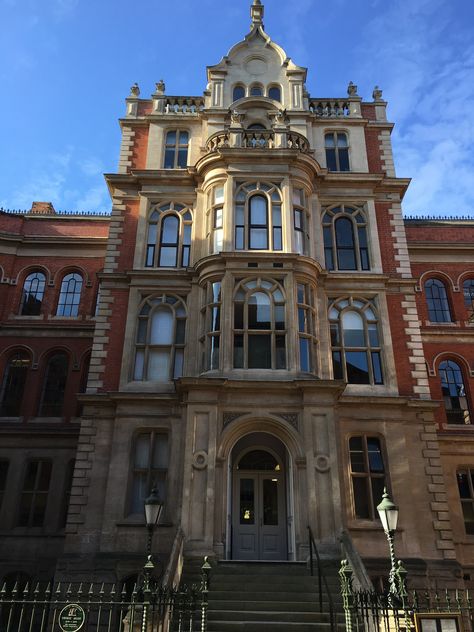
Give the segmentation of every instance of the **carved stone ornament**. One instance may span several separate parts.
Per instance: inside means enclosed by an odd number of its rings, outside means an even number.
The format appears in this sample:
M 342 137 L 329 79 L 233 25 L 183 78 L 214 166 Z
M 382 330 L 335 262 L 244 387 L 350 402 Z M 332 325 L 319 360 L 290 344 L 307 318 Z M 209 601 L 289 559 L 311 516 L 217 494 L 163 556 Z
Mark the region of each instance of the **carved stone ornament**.
M 241 126 L 244 116 L 244 114 L 236 110 L 231 110 L 230 113 L 231 121 L 231 125 L 235 126 L 236 125 Z
M 192 464 L 194 468 L 198 470 L 202 470 L 206 468 L 208 465 L 208 455 L 206 451 L 202 450 L 195 452 L 193 456 L 193 460 Z
M 351 80 L 348 85 L 347 92 L 348 96 L 352 97 L 354 96 L 358 96 L 357 93 L 357 85 L 355 85 Z
M 279 417 L 290 424 L 291 425 L 296 429 L 298 430 L 298 426 L 299 416 L 297 413 L 272 413 L 276 416 Z
M 376 101 L 382 100 L 382 90 L 378 87 L 380 86 L 375 86 L 372 95 L 372 96 L 375 102 Z
M 223 426 L 225 427 L 231 423 L 231 422 L 240 417 L 249 413 L 246 411 L 240 412 L 242 411 L 230 411 L 228 412 L 224 412 L 223 415 Z
M 315 468 L 318 472 L 323 473 L 328 472 L 330 468 L 330 461 L 329 456 L 322 454 L 318 454 L 315 458 Z
M 160 81 L 155 84 L 156 88 L 156 93 L 162 95 L 165 93 L 165 84 L 162 78 Z
M 280 109 L 274 116 L 274 125 L 279 126 L 286 126 L 288 122 L 288 119 L 286 115 L 286 110 L 282 109 Z
M 138 98 L 140 94 L 140 90 L 138 84 L 136 83 L 134 83 L 130 90 L 130 97 L 133 97 Z

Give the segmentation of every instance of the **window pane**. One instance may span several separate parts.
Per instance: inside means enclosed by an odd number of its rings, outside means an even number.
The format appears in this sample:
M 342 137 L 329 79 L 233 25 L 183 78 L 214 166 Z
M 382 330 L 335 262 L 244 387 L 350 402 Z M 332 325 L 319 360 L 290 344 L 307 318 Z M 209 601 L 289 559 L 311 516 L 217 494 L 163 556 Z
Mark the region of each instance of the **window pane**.
M 372 477 L 371 479 L 372 491 L 373 505 L 372 509 L 374 517 L 378 516 L 377 506 L 382 500 L 384 492 L 385 484 L 385 477 Z
M 151 437 L 150 433 L 142 433 L 137 436 L 135 444 L 135 456 L 134 465 L 136 469 L 148 468 L 149 464 L 150 448 Z
M 234 368 L 243 368 L 244 364 L 243 341 L 243 335 L 234 335 Z
M 348 149 L 339 149 L 339 170 L 342 171 L 349 171 L 349 158 Z
M 336 150 L 334 149 L 326 149 L 326 155 L 327 167 L 329 171 L 337 171 L 336 154 Z
M 144 368 L 144 359 L 145 355 L 143 350 L 137 350 L 136 355 L 135 361 L 134 376 L 133 380 L 143 380 L 144 374 L 143 376 Z
M 165 152 L 164 168 L 166 169 L 170 169 L 174 168 L 174 164 L 175 150 L 173 149 L 166 149 Z
M 268 249 L 268 234 L 266 228 L 251 228 L 250 232 L 249 247 L 253 249 Z
M 474 509 L 473 502 L 462 502 L 462 508 L 463 514 L 466 534 L 474 535 Z
M 147 477 L 147 473 L 143 472 L 135 472 L 133 476 L 130 510 L 130 513 L 143 514 L 144 510 L 144 502 L 148 495 Z
M 182 168 L 186 168 L 187 164 L 187 149 L 179 149 L 178 154 L 178 167 Z
M 276 330 L 280 330 L 285 328 L 285 320 L 284 305 L 276 305 L 274 308 L 275 328 Z
M 3 386 L 3 393 L 0 411 L 0 416 L 16 416 L 20 414 L 26 380 L 28 374 L 28 370 L 30 366 L 30 361 L 28 357 L 22 353 L 17 353 L 9 362 L 5 371 Z
M 173 244 L 178 241 L 178 237 L 179 221 L 177 217 L 173 215 L 168 215 L 170 216 L 165 217 L 162 224 L 162 243 Z
M 274 228 L 273 229 L 273 249 L 276 250 L 282 250 L 282 230 L 280 227 L 276 227 Z
M 255 195 L 250 198 L 249 207 L 250 205 L 250 223 L 253 225 L 267 225 L 267 202 L 266 198 L 260 195 Z
M 233 101 L 235 101 L 237 100 L 245 97 L 245 89 L 241 86 L 236 86 L 233 91 Z
M 171 345 L 173 341 L 173 316 L 170 310 L 165 308 L 166 309 L 158 309 L 152 314 L 150 333 L 150 344 L 167 345 Z
M 212 298 L 213 302 L 219 302 L 221 299 L 221 282 L 215 282 L 213 283 L 212 284 Z
M 177 379 L 182 376 L 183 372 L 184 356 L 184 350 L 182 349 L 177 349 L 175 352 L 174 370 L 173 377 L 175 379 Z
M 189 135 L 187 131 L 180 131 L 179 134 L 179 144 L 182 145 L 187 145 L 188 143 Z
M 310 372 L 310 366 L 309 343 L 309 339 L 300 337 L 300 371 Z
M 219 354 L 220 336 L 211 336 L 210 339 L 209 362 L 209 367 L 208 365 L 209 370 L 215 370 L 219 368 Z
M 372 365 L 374 381 L 375 384 L 383 384 L 383 378 L 381 362 L 380 353 L 378 352 L 371 352 L 372 361 Z
M 245 525 L 245 524 L 252 525 L 255 521 L 255 512 L 254 510 L 255 500 L 254 479 L 240 479 L 240 507 L 239 511 L 240 515 L 240 524 Z
M 286 369 L 286 351 L 285 336 L 281 335 L 277 335 L 276 338 L 276 369 Z
M 250 95 L 253 96 L 262 96 L 263 92 L 262 93 L 262 88 L 259 86 L 252 86 L 250 91 Z
M 273 207 L 272 214 L 272 218 L 273 226 L 276 227 L 281 227 L 282 223 L 281 218 L 281 206 L 279 205 L 274 204 Z
M 167 469 L 168 465 L 168 439 L 167 435 L 163 434 L 156 434 L 154 438 L 154 446 L 152 460 L 152 467 L 160 469 Z
M 338 133 L 337 136 L 337 145 L 339 148 L 348 146 L 346 134 L 342 133 Z
M 279 483 L 277 479 L 274 480 L 266 477 L 263 481 L 263 525 L 278 525 L 278 485 Z
M 177 247 L 166 247 L 162 246 L 160 249 L 160 255 L 159 266 L 164 267 L 176 267 L 177 263 Z
M 161 350 L 150 350 L 148 364 L 148 380 L 156 380 L 165 381 L 169 380 L 170 372 L 170 356 L 169 351 Z
M 332 355 L 333 363 L 333 369 L 334 379 L 343 379 L 343 370 L 341 357 L 341 353 L 338 351 L 333 351 Z
M 166 136 L 166 145 L 175 145 L 176 143 L 176 131 L 174 130 L 170 131 L 169 131 Z
M 248 350 L 248 368 L 271 368 L 271 335 L 249 335 Z
M 235 246 L 235 248 L 240 250 L 244 248 L 244 228 L 242 227 L 236 227 Z
M 62 413 L 65 389 L 66 385 L 68 368 L 68 357 L 64 354 L 57 354 L 50 359 L 48 363 L 43 389 L 42 402 L 39 412 L 40 416 L 60 416 Z
M 243 303 L 235 303 L 234 306 L 234 328 L 237 329 L 243 329 L 244 327 L 243 321 L 244 305 Z
M 352 477 L 353 488 L 355 509 L 356 518 L 361 519 L 370 519 L 371 515 L 370 514 L 368 493 L 367 484 L 368 482 L 366 478 Z
M 248 329 L 271 329 L 271 315 L 270 311 L 271 307 L 270 299 L 267 294 L 260 292 L 256 292 L 250 296 L 248 303 Z
M 361 315 L 357 312 L 351 310 L 343 313 L 342 316 L 342 322 L 344 341 L 344 345 L 347 347 L 365 347 L 364 324 Z
M 274 100 L 279 101 L 281 100 L 281 98 L 280 89 L 277 87 L 271 87 L 268 92 L 269 99 L 270 98 Z
M 372 323 L 373 324 L 368 324 L 368 328 L 369 342 L 370 346 L 375 347 L 379 346 L 378 332 L 376 324 Z M 366 312 L 366 317 L 368 317 L 368 315 Z
M 334 134 L 330 133 L 325 135 L 325 147 L 327 148 L 331 148 L 335 147 L 335 141 Z
M 177 319 L 176 322 L 175 343 L 176 344 L 184 344 L 185 340 L 185 329 L 186 321 L 183 319 Z
M 367 444 L 368 456 L 370 472 L 383 473 L 384 469 L 381 452 L 380 443 L 378 439 L 373 437 L 367 437 Z
M 347 379 L 349 383 L 364 384 L 370 384 L 370 378 L 368 370 L 367 356 L 366 352 L 346 352 L 346 361 Z
M 461 498 L 470 498 L 471 496 L 470 490 L 469 486 L 468 475 L 466 471 L 459 471 L 457 474 L 457 478 L 459 493 Z

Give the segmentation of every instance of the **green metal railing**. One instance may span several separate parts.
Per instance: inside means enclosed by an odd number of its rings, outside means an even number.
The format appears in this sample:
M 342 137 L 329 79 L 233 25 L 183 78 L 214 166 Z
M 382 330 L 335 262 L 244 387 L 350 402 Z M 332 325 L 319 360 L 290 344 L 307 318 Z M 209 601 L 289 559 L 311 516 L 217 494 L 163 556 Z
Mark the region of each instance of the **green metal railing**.
M 400 561 L 394 572 L 397 585 L 397 595 L 374 591 L 354 590 L 352 583 L 352 570 L 347 560 L 343 560 L 339 571 L 346 623 L 346 632 L 416 632 L 425 629 L 423 625 L 417 624 L 416 619 L 430 618 L 429 628 L 441 632 L 448 630 L 470 632 L 474 630 L 474 612 L 471 594 L 467 589 L 447 589 L 442 591 L 424 590 L 406 591 L 406 572 Z
M 10 587 L 4 584 L 0 590 L 0 632 L 144 632 L 207 632 L 207 600 L 210 566 L 206 559 L 203 566 L 200 586 L 178 589 L 163 587 L 152 580 L 153 563 L 149 557 L 141 581 L 133 586 L 131 592 L 124 586 L 94 583 L 72 583 L 42 584 L 38 582 L 20 586 L 16 583 Z

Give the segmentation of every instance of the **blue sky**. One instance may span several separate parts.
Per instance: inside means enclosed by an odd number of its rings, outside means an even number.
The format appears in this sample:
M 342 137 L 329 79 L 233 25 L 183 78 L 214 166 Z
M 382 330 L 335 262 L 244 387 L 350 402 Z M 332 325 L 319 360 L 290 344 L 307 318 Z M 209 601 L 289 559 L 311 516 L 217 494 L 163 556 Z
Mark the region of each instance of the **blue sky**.
M 110 204 L 102 173 L 116 171 L 120 137 L 117 119 L 124 114 L 124 99 L 136 80 L 145 98 L 152 93 L 155 81 L 164 78 L 168 94 L 201 95 L 206 83 L 205 66 L 216 63 L 249 30 L 249 0 L 226 2 L 215 0 L 141 0 L 137 3 L 115 0 L 0 0 L 0 81 L 1 89 L 0 206 L 7 208 L 29 208 L 33 199 L 51 201 L 60 210 L 109 210 Z M 414 178 L 404 204 L 405 213 L 444 215 L 474 214 L 474 2 L 467 0 L 265 0 L 265 29 L 296 63 L 309 68 L 307 87 L 312 96 L 333 97 L 345 95 L 349 79 L 358 85 L 360 95 L 369 101 L 375 84 L 380 85 L 389 104 L 389 118 L 397 124 L 393 136 L 397 175 Z

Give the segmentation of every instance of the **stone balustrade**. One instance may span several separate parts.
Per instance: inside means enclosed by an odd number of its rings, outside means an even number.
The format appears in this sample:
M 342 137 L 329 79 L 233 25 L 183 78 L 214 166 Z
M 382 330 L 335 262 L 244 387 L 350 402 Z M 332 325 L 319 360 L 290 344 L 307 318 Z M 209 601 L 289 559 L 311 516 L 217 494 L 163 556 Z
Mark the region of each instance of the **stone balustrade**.
M 231 129 L 217 132 L 208 138 L 206 145 L 207 152 L 214 152 L 220 149 L 225 148 L 266 149 L 292 149 L 307 153 L 311 152 L 309 141 L 301 134 L 297 132 L 288 130 L 267 130 L 263 129 L 259 130 L 236 128 L 229 128 Z
M 197 114 L 204 110 L 205 103 L 203 97 L 183 96 L 162 96 L 154 99 L 154 112 L 162 114 L 179 114 L 190 115 Z
M 309 99 L 309 110 L 319 118 L 336 118 L 361 117 L 360 98 L 350 98 L 346 99 Z

